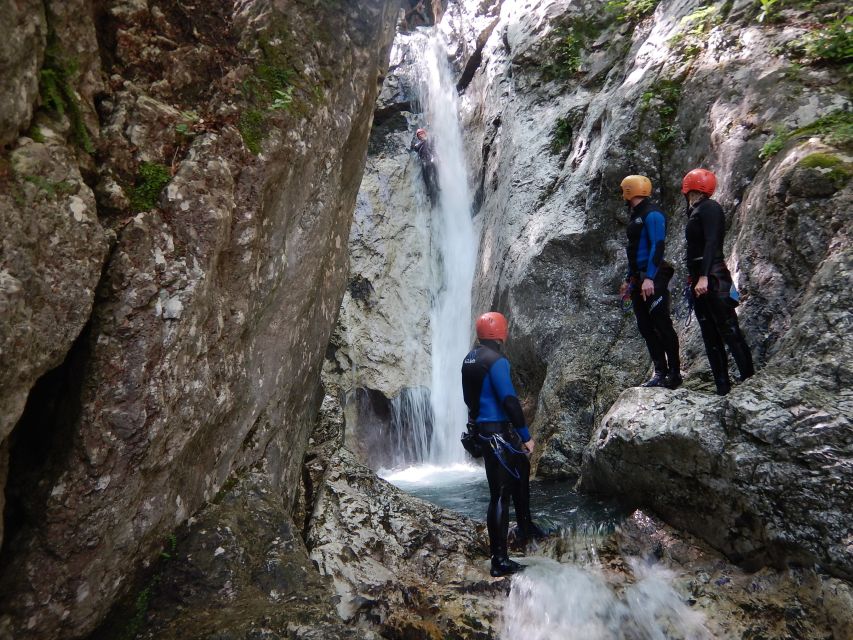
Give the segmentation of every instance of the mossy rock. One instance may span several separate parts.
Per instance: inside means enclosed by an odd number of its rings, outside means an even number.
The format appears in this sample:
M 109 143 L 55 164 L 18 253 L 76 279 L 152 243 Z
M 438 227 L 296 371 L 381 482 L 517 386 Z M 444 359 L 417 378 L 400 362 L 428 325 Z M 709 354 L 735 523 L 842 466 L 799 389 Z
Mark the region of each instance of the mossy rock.
M 829 197 L 844 187 L 853 175 L 853 164 L 831 153 L 825 152 L 816 152 L 808 155 L 798 162 L 793 172 L 791 179 L 790 191 L 792 195 L 806 197 Z

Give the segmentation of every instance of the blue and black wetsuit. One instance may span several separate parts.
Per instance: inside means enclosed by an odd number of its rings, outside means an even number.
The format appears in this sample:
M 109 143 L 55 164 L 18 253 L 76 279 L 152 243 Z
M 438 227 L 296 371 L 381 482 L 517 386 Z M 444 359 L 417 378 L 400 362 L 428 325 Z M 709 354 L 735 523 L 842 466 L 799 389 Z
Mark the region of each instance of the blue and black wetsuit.
M 521 406 L 511 381 L 509 361 L 500 352 L 500 346 L 496 341 L 482 340 L 480 344 L 465 357 L 462 368 L 463 396 L 469 411 L 469 422 L 475 423 L 483 445 L 485 466 L 490 490 L 490 501 L 487 514 L 487 521 L 492 559 L 507 558 L 507 537 L 509 521 L 509 499 L 513 500 L 521 538 L 525 540 L 539 533 L 531 521 L 529 501 L 529 461 L 521 443 L 529 441 L 530 437 Z
M 730 296 L 733 279 L 724 261 L 723 250 L 725 231 L 725 217 L 722 207 L 714 199 L 706 198 L 687 210 L 688 218 L 685 229 L 687 267 L 694 288 L 701 276 L 708 277 L 708 292 L 699 298 L 694 295 L 694 309 L 718 392 L 725 395 L 729 389 L 728 359 L 725 349 L 727 344 L 735 361 L 742 379 L 750 377 L 755 372 L 750 350 L 741 331 L 735 309 L 736 303 Z
M 632 285 L 631 296 L 638 329 L 645 341 L 657 375 L 664 376 L 668 373 L 678 374 L 680 370 L 679 343 L 670 315 L 670 299 L 668 284 L 673 274 L 673 268 L 663 260 L 665 244 L 666 220 L 659 207 L 646 197 L 631 210 L 631 218 L 626 229 L 628 242 L 626 250 L 629 268 L 627 278 Z M 643 301 L 640 287 L 645 278 L 651 279 L 655 285 L 654 295 Z

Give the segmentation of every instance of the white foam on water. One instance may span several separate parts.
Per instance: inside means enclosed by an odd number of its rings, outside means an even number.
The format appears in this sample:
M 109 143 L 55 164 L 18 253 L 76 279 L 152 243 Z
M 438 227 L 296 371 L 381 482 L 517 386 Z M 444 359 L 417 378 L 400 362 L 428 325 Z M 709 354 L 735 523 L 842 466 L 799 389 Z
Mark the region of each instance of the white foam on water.
M 513 577 L 510 592 L 503 611 L 502 640 L 628 640 L 710 640 L 711 636 L 704 626 L 704 617 L 686 604 L 672 586 L 672 573 L 660 566 L 638 562 L 633 565 L 636 581 L 619 592 L 593 567 L 583 568 L 543 558 L 528 558 L 528 569 Z
M 485 472 L 483 466 L 467 463 L 456 463 L 445 466 L 427 464 L 421 465 L 415 465 L 402 469 L 388 470 L 380 469 L 378 475 L 389 482 L 403 489 L 408 489 L 425 486 L 434 487 L 480 482 L 484 478 Z

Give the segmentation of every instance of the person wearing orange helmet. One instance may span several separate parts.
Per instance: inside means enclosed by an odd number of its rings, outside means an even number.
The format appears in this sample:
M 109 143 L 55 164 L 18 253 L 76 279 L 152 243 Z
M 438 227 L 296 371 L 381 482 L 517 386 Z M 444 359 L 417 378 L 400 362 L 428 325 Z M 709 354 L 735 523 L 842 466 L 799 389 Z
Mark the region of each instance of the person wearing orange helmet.
M 694 299 L 694 309 L 715 383 L 717 395 L 726 395 L 731 389 L 726 350 L 727 345 L 738 368 L 741 382 L 755 373 L 751 353 L 741 330 L 735 310 L 737 303 L 737 294 L 732 277 L 724 261 L 725 217 L 722 207 L 710 197 L 715 191 L 717 183 L 716 176 L 705 168 L 692 169 L 682 180 L 682 191 L 687 201 L 687 212 L 688 218 L 685 229 L 686 245 L 686 261 Z
M 677 388 L 683 381 L 680 372 L 679 341 L 670 316 L 670 297 L 668 285 L 674 271 L 673 267 L 663 259 L 665 245 L 666 219 L 660 207 L 651 200 L 652 184 L 646 176 L 630 175 L 621 180 L 622 197 L 630 208 L 630 219 L 626 228 L 628 271 L 621 292 L 624 297 L 629 290 L 638 329 L 646 343 L 654 368 L 653 376 L 640 386 L 657 387 Z
M 529 503 L 529 480 L 530 466 L 528 456 L 533 450 L 534 442 L 529 432 L 520 403 L 510 377 L 510 363 L 501 351 L 508 334 L 507 319 L 496 311 L 482 314 L 476 321 L 476 331 L 479 343 L 464 359 L 462 369 L 463 398 L 468 408 L 469 429 L 473 430 L 480 442 L 490 491 L 490 500 L 487 512 L 487 526 L 490 542 L 491 576 L 498 577 L 522 570 L 522 566 L 508 558 L 507 539 L 509 523 L 509 500 L 513 499 L 520 537 L 524 540 L 543 535 L 531 519 Z
M 428 139 L 428 134 L 425 128 L 420 128 L 416 130 L 415 138 L 411 144 L 411 149 L 417 153 L 421 163 L 422 175 L 428 197 L 432 206 L 435 207 L 438 199 L 438 187 L 436 161 L 434 149 L 432 141 Z

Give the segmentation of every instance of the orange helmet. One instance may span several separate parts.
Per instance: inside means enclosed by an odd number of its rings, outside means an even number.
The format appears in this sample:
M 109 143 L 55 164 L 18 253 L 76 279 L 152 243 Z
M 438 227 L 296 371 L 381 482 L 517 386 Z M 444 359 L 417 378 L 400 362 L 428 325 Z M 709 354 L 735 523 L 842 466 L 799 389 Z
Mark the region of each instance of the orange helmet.
M 709 196 L 713 194 L 716 188 L 717 182 L 715 174 L 708 170 L 699 168 L 690 171 L 684 176 L 682 184 L 682 193 L 686 194 L 690 191 L 697 191 Z
M 622 193 L 624 200 L 628 201 L 635 197 L 639 196 L 646 197 L 651 195 L 652 189 L 652 183 L 646 176 L 636 175 L 629 175 L 624 178 L 621 183 Z
M 476 322 L 476 331 L 478 339 L 506 340 L 508 333 L 508 323 L 505 317 L 501 313 L 495 312 L 488 312 L 480 316 Z

